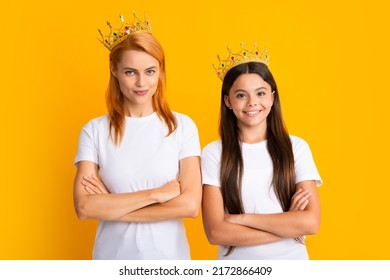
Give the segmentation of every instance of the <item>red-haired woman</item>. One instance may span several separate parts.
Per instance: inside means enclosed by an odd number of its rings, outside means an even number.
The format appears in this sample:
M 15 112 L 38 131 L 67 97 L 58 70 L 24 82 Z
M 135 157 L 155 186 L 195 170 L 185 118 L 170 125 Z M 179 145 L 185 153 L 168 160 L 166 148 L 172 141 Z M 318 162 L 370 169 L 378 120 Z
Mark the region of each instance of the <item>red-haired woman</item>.
M 110 50 L 110 78 L 106 99 L 108 115 L 96 118 L 87 123 L 81 131 L 75 163 L 77 170 L 74 183 L 74 199 L 76 212 L 80 219 L 99 219 L 92 259 L 190 259 L 190 254 L 182 219 L 186 217 L 198 217 L 201 200 L 200 147 L 196 125 L 188 116 L 171 111 L 164 97 L 165 85 L 165 62 L 163 49 L 154 36 L 147 32 L 134 32 L 128 35 Z

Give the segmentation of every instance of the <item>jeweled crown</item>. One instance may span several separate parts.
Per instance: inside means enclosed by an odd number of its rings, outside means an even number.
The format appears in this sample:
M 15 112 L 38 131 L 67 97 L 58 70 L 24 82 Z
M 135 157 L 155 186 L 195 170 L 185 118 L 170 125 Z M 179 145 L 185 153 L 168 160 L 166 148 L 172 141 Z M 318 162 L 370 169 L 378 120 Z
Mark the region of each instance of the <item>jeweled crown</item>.
M 251 62 L 260 62 L 265 64 L 269 67 L 269 57 L 266 49 L 260 52 L 256 43 L 255 43 L 253 49 L 247 49 L 244 47 L 244 43 L 241 42 L 241 50 L 236 53 L 232 52 L 228 46 L 228 56 L 226 59 L 222 59 L 218 54 L 219 66 L 213 65 L 218 77 L 223 81 L 226 74 L 230 69 L 240 64 Z
M 101 36 L 99 40 L 107 49 L 111 51 L 117 44 L 123 41 L 126 37 L 128 35 L 135 32 L 144 32 L 151 33 L 151 23 L 147 20 L 145 15 L 144 20 L 139 19 L 133 10 L 133 22 L 130 23 L 125 21 L 124 17 L 120 14 L 120 20 L 123 24 L 118 28 L 113 28 L 110 22 L 107 21 L 107 25 L 109 26 L 110 30 L 109 35 L 104 35 L 103 33 L 99 28 L 98 30 Z

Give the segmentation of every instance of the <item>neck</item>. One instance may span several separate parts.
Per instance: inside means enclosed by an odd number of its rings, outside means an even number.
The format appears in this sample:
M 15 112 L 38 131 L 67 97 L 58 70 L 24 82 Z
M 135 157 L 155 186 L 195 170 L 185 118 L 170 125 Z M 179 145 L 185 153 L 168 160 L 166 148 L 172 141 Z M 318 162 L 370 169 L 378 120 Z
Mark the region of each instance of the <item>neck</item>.
M 154 111 L 153 107 L 150 103 L 150 105 L 146 105 L 130 106 L 126 106 L 125 104 L 125 115 L 129 117 L 133 117 L 138 118 L 147 116 L 153 113 Z
M 261 142 L 267 139 L 267 126 L 265 122 L 265 125 L 264 125 L 257 127 L 239 127 L 240 131 L 240 141 L 248 144 L 252 144 L 256 143 Z

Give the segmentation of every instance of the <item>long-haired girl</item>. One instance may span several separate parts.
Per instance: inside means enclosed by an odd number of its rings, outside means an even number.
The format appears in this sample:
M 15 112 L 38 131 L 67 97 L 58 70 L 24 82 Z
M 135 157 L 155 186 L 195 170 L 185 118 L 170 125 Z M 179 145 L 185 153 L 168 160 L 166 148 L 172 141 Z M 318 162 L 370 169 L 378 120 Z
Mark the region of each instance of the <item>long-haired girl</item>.
M 252 52 L 254 61 L 243 61 L 238 64 L 223 62 L 218 76 L 223 79 L 220 114 L 220 139 L 207 145 L 202 152 L 202 178 L 204 187 L 202 204 L 204 227 L 210 243 L 219 245 L 218 259 L 309 259 L 304 242 L 304 236 L 317 233 L 320 223 L 320 206 L 317 186 L 321 184 L 321 179 L 318 173 L 308 145 L 303 139 L 288 134 L 283 121 L 277 85 L 267 65 L 267 60 L 260 60 L 258 51 Z M 250 54 L 248 50 L 241 56 Z M 232 55 L 231 60 L 238 59 Z

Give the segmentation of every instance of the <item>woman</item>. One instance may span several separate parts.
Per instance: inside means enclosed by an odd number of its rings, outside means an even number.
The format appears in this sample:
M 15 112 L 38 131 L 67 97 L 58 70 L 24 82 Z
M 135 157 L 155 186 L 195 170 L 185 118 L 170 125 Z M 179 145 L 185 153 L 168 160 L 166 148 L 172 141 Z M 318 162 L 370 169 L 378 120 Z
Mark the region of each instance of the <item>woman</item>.
M 274 79 L 267 66 L 269 56 L 263 55 L 267 59 L 261 60 L 258 51 L 242 51 L 241 55 L 230 55 L 231 59 L 230 63 L 222 61 L 218 74 L 223 80 L 221 101 L 220 132 L 221 139 L 206 146 L 202 153 L 203 204 L 202 209 L 205 230 L 210 243 L 219 245 L 218 259 L 308 259 L 303 236 L 316 233 L 320 223 L 320 210 L 317 186 L 322 183 L 311 155 L 309 147 L 305 141 L 295 136 L 289 136 L 283 122 L 278 90 Z M 248 57 L 250 53 L 255 54 L 250 62 Z M 237 59 L 246 55 L 246 59 Z
M 163 49 L 159 43 L 149 32 L 149 23 L 141 22 L 142 30 L 138 24 L 122 26 L 124 36 L 117 40 L 112 38 L 104 39 L 104 44 L 110 51 L 110 78 L 106 99 L 108 115 L 94 119 L 85 125 L 80 135 L 78 149 L 75 161 L 77 168 L 74 184 L 74 199 L 76 212 L 80 219 L 98 219 L 99 221 L 93 253 L 93 259 L 190 259 L 190 254 L 182 219 L 186 217 L 197 217 L 201 201 L 200 148 L 197 129 L 193 121 L 185 115 L 170 111 L 164 97 L 165 85 L 165 62 Z

